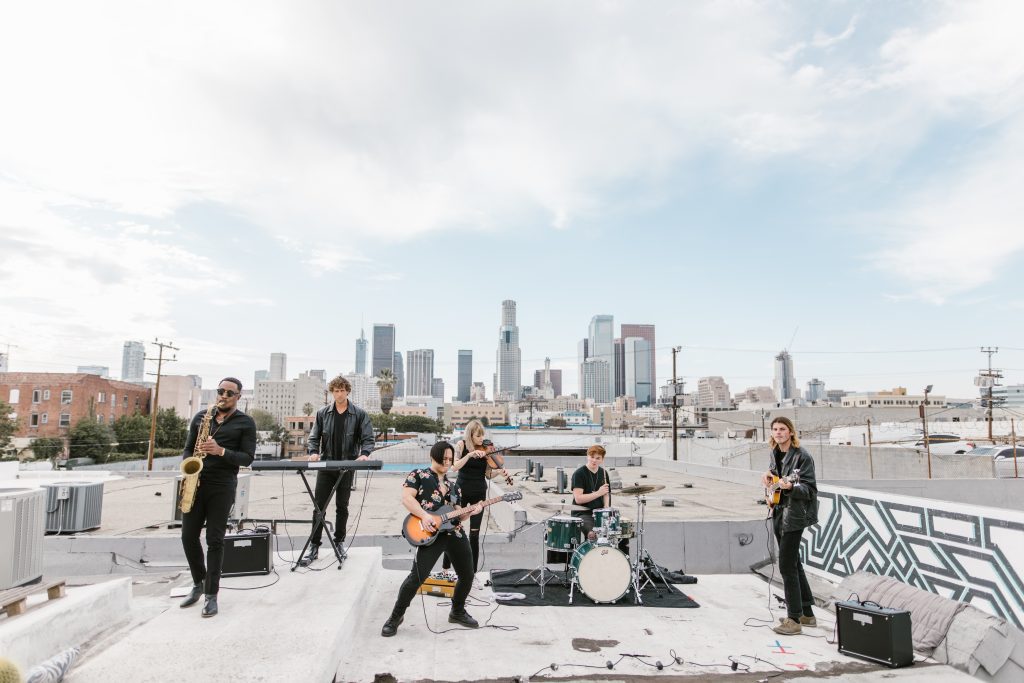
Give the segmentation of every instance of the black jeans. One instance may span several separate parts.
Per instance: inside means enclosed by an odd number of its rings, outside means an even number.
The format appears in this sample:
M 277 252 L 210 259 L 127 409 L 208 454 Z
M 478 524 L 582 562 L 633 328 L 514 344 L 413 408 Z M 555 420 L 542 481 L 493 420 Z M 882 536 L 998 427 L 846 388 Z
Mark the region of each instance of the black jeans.
M 480 553 L 479 546 L 480 533 L 485 510 L 481 511 L 469 517 L 469 541 L 472 554 L 473 568 L 474 572 L 478 570 Z M 475 490 L 463 488 L 463 499 L 459 507 L 464 507 L 486 500 L 486 488 L 481 490 Z M 447 552 L 444 556 L 442 565 L 444 569 L 448 569 L 453 565 L 450 556 Z
M 430 574 L 432 568 L 441 554 L 445 553 L 451 558 L 458 577 L 451 603 L 451 611 L 456 613 L 464 611 L 466 599 L 471 589 L 474 572 L 472 566 L 472 554 L 465 535 L 461 537 L 449 532 L 442 532 L 433 544 L 419 547 L 411 571 L 401 586 L 393 611 L 397 615 L 403 615 L 410 604 L 418 589 Z
M 330 496 L 332 488 L 340 475 L 341 481 L 337 487 L 334 539 L 336 543 L 342 543 L 346 538 L 346 531 L 348 516 L 348 507 L 354 474 L 353 470 L 340 470 L 328 471 L 324 470 L 317 473 L 314 496 L 317 506 L 324 511 L 326 517 L 326 509 L 330 502 Z M 316 522 L 314 517 L 314 527 L 311 539 L 313 544 L 320 545 L 322 538 L 323 525 Z
M 813 616 L 813 596 L 802 565 L 799 552 L 803 530 L 781 533 L 781 513 L 773 524 L 779 551 L 778 562 L 783 581 L 788 616 L 794 620 L 799 621 L 800 616 Z
M 214 596 L 218 593 L 220 576 L 222 572 L 224 539 L 228 517 L 235 498 L 236 482 L 224 483 L 203 481 L 197 490 L 192 510 L 182 515 L 181 537 L 183 547 L 194 583 L 203 585 L 205 594 Z M 200 537 L 204 522 L 206 527 L 206 540 L 208 555 L 205 559 Z

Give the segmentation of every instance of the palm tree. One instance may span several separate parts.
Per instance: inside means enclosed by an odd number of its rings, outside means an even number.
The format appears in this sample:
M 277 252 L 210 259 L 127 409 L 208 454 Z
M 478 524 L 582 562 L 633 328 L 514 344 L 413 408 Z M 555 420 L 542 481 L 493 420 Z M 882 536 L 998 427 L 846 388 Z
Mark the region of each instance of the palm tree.
M 304 414 L 307 416 L 310 416 L 314 410 L 314 407 L 312 403 L 306 402 L 302 409 Z
M 397 382 L 397 378 L 392 370 L 388 368 L 382 368 L 377 375 L 377 383 L 380 391 L 381 403 L 381 410 L 383 414 L 389 415 L 393 403 L 395 387 Z

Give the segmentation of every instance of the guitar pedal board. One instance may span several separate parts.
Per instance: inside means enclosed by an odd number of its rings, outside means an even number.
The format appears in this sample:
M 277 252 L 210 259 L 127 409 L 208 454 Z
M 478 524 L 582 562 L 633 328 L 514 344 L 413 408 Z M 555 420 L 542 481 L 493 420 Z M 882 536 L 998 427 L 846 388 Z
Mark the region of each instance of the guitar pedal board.
M 432 577 L 428 577 L 420 587 L 418 591 L 421 594 L 430 595 L 438 597 L 452 598 L 454 594 L 455 582 L 443 579 Z

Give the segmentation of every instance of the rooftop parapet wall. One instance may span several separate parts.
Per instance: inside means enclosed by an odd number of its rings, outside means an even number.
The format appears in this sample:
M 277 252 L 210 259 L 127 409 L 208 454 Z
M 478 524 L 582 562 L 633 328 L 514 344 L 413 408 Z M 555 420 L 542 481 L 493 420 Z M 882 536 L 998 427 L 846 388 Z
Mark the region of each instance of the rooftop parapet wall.
M 1024 512 L 833 486 L 819 486 L 819 524 L 804 534 L 802 551 L 807 571 L 835 582 L 859 570 L 891 577 L 918 588 L 970 604 L 1022 628 L 1024 614 Z

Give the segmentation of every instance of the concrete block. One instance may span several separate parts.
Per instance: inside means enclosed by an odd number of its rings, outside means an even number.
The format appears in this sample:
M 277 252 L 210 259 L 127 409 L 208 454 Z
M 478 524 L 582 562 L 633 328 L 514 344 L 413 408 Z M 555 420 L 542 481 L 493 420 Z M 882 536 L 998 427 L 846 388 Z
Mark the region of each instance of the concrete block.
M 128 620 L 131 597 L 131 581 L 126 577 L 94 585 L 68 588 L 65 597 L 47 601 L 45 593 L 33 596 L 28 605 L 35 607 L 23 615 L 0 620 L 0 652 L 17 664 L 23 671 L 71 647 L 80 647 L 102 632 Z

